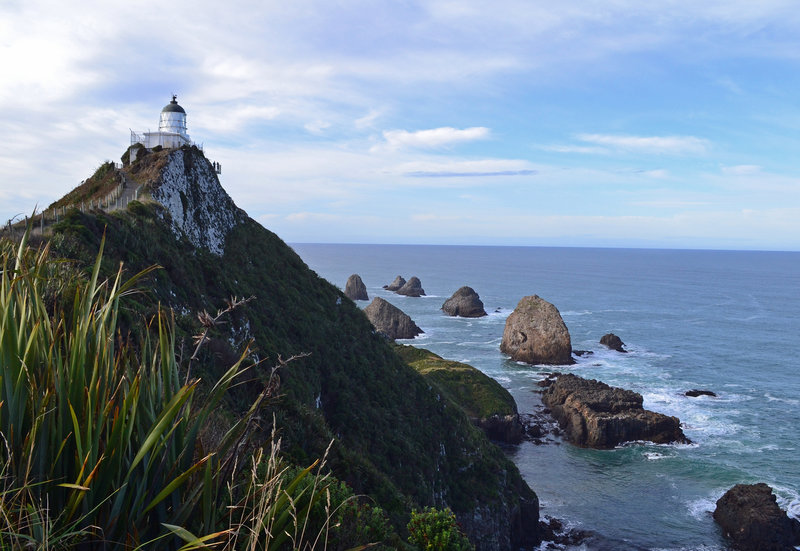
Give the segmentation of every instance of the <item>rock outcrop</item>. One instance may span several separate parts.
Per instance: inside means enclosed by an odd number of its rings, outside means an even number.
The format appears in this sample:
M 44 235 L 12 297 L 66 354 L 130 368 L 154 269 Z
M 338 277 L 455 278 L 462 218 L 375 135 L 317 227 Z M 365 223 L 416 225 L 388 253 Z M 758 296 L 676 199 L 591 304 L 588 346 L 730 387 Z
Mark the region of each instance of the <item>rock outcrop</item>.
M 471 365 L 442 358 L 428 350 L 412 346 L 396 345 L 396 350 L 403 359 L 440 390 L 443 396 L 448 398 L 465 413 L 472 423 L 482 429 L 491 440 L 511 444 L 516 444 L 522 441 L 525 434 L 525 427 L 520 419 L 516 403 L 511 394 L 496 381 Z
M 713 391 L 707 390 L 693 389 L 685 392 L 685 396 L 690 397 L 696 397 L 703 396 L 716 397 L 717 395 Z
M 717 502 L 713 517 L 733 544 L 734 548 L 744 551 L 790 551 L 800 544 L 800 522 L 787 516 L 786 512 L 780 509 L 770 486 L 764 483 L 751 484 L 753 485 L 738 484 L 726 492 Z
M 170 224 L 175 235 L 179 237 L 184 234 L 193 245 L 204 248 L 219 256 L 223 254 L 227 235 L 236 224 L 247 216 L 236 207 L 232 200 L 219 183 L 218 177 L 211 164 L 199 150 L 193 147 L 187 147 L 160 154 L 167 155 L 166 163 L 161 170 L 156 180 L 149 183 L 151 197 L 166 208 L 170 215 Z
M 368 300 L 368 295 L 366 287 L 359 275 L 353 274 L 347 280 L 344 292 L 345 295 L 352 300 Z
M 513 360 L 534 364 L 565 365 L 573 364 L 571 342 L 568 330 L 556 307 L 536 295 L 523 297 L 506 322 L 500 348 L 501 352 L 510 355 Z
M 602 337 L 599 342 L 609 348 L 618 352 L 627 353 L 627 350 L 624 349 L 624 344 L 622 340 L 616 335 L 612 333 L 608 333 Z
M 377 331 L 391 339 L 410 339 L 415 337 L 423 332 L 413 321 L 407 314 L 387 301 L 379 297 L 375 297 L 372 302 L 364 310 L 365 314 Z
M 681 430 L 678 418 L 642 409 L 642 395 L 632 391 L 610 386 L 599 381 L 582 378 L 572 374 L 557 375 L 542 395 L 542 401 L 549 409 L 571 442 L 579 446 L 602 449 L 612 448 L 623 442 L 645 440 L 657 443 L 689 442 Z
M 498 414 L 472 421 L 482 429 L 489 439 L 507 444 L 519 444 L 524 438 L 526 431 L 525 427 L 522 423 L 518 414 L 504 415 L 496 415 Z
M 406 284 L 406 280 L 399 274 L 390 284 L 382 286 L 384 289 L 395 292 L 401 288 Z
M 411 277 L 401 288 L 396 291 L 396 293 L 402 295 L 412 297 L 417 297 L 424 296 L 425 292 L 421 285 L 419 278 L 415 277 Z
M 487 314 L 478 294 L 470 286 L 463 286 L 456 291 L 451 297 L 444 302 L 441 308 L 447 315 L 454 316 L 472 318 L 486 316 Z

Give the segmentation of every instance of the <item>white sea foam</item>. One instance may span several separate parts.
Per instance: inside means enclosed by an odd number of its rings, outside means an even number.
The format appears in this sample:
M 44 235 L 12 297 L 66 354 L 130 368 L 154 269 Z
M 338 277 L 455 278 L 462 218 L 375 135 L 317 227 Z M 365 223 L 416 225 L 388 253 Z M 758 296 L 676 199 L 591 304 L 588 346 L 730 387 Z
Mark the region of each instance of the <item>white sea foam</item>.
M 716 503 L 722 496 L 726 490 L 716 490 L 711 496 L 706 497 L 690 501 L 687 504 L 687 509 L 690 515 L 695 519 L 703 521 L 708 520 L 710 516 L 716 508 Z
M 800 494 L 796 489 L 770 484 L 776 496 L 776 500 L 779 506 L 787 512 L 788 516 L 800 520 Z
M 585 310 L 581 311 L 569 311 L 561 312 L 562 317 L 568 317 L 579 316 L 592 315 L 593 313 L 594 312 L 588 310 Z
M 657 460 L 669 458 L 670 456 L 656 452 L 644 452 L 643 455 L 646 459 L 651 460 Z
M 776 397 L 769 394 L 770 393 L 765 393 L 764 397 L 765 396 L 770 403 L 775 401 L 784 403 L 792 405 L 800 405 L 800 400 L 796 399 Z

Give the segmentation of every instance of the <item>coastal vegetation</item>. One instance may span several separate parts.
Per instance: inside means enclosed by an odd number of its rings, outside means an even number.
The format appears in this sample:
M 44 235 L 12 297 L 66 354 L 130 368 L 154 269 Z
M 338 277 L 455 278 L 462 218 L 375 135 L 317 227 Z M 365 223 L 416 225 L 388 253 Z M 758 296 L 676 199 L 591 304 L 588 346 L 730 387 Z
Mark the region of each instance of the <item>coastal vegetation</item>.
M 538 538 L 538 501 L 509 459 L 481 433 L 449 396 L 418 373 L 373 328 L 361 310 L 332 285 L 320 278 L 279 238 L 238 211 L 220 254 L 195 245 L 173 227 L 172 212 L 155 201 L 135 202 L 115 212 L 69 210 L 45 237 L 31 238 L 34 246 L 3 244 L 4 309 L 3 328 L 3 363 L 16 363 L 16 371 L 4 370 L 2 414 L 4 436 L 3 509 L 6 533 L 45 540 L 57 534 L 64 547 L 94 538 L 122 549 L 153 546 L 155 538 L 170 538 L 192 547 L 213 542 L 231 548 L 311 547 L 322 538 L 335 550 L 380 542 L 392 548 L 405 547 L 413 508 L 450 509 L 471 540 L 484 548 L 503 549 Z M 175 152 L 152 152 L 124 169 L 154 186 Z M 185 149 L 187 172 L 206 162 L 200 151 Z M 265 547 L 265 527 L 292 536 Z M 244 540 L 245 531 L 261 535 Z

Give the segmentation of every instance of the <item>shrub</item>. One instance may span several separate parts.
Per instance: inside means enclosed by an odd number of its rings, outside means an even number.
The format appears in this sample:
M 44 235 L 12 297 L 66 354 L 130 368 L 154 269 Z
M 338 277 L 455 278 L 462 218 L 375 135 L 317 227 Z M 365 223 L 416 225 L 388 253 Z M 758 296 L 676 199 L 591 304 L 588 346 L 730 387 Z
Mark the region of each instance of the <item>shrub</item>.
M 99 281 L 103 244 L 88 281 L 51 282 L 76 273 L 61 269 L 62 263 L 50 258 L 47 247 L 34 252 L 26 247 L 27 235 L 17 248 L 9 241 L 0 241 L 0 465 L 0 539 L 15 549 L 36 545 L 50 549 L 88 541 L 104 543 L 103 549 L 128 549 L 149 544 L 169 534 L 161 523 L 181 524 L 191 522 L 207 533 L 221 520 L 217 508 L 219 490 L 226 481 L 250 419 L 259 402 L 226 433 L 213 453 L 200 453 L 199 433 L 240 370 L 244 355 L 210 388 L 199 405 L 192 404 L 198 381 L 182 380 L 175 354 L 173 319 L 159 311 L 135 346 L 116 332 L 120 304 L 147 270 L 124 282 L 119 271 L 113 280 Z M 54 289 L 74 290 L 74 297 L 52 297 Z
M 448 509 L 440 510 L 433 508 L 426 508 L 422 512 L 412 511 L 411 519 L 408 525 L 409 535 L 408 541 L 423 551 L 474 551 L 474 547 L 469 541 L 457 523 L 454 513 Z

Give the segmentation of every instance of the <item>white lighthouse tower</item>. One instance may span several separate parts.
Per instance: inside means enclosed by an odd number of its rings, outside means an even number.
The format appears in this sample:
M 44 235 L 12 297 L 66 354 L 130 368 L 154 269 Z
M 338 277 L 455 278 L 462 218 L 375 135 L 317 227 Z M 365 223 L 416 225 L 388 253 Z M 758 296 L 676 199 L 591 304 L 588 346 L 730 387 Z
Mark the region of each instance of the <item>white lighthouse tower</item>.
M 131 144 L 140 143 L 148 149 L 160 146 L 164 148 L 178 148 L 184 145 L 193 145 L 187 133 L 186 114 L 184 108 L 179 105 L 177 101 L 177 96 L 173 94 L 171 102 L 162 109 L 160 115 L 158 132 L 152 132 L 148 131 L 141 134 L 131 131 Z
M 189 141 L 187 133 L 186 118 L 186 112 L 177 102 L 177 96 L 173 94 L 171 102 L 163 108 L 160 115 L 159 128 L 159 133 L 177 134 Z

